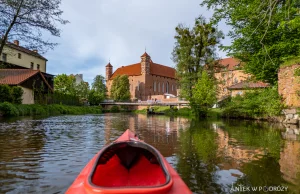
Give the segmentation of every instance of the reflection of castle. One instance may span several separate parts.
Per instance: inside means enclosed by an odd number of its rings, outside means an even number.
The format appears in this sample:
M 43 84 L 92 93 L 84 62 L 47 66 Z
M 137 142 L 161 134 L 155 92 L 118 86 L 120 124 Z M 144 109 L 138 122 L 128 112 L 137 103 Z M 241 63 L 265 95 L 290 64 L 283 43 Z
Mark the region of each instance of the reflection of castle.
M 185 118 L 173 118 L 162 116 L 149 116 L 141 114 L 133 115 L 124 117 L 124 120 L 120 121 L 120 117 L 116 117 L 110 116 L 105 117 L 105 129 L 106 143 L 111 142 L 113 137 L 111 135 L 113 129 L 123 130 L 128 129 L 132 131 L 136 132 L 140 139 L 144 140 L 146 142 L 155 147 L 165 156 L 170 156 L 174 154 L 178 145 L 178 141 L 177 141 L 179 130 L 185 129 L 189 127 L 189 120 Z
M 224 160 L 220 168 L 225 170 L 236 169 L 241 169 L 241 166 L 252 161 L 261 159 L 264 154 L 263 149 L 250 149 L 244 146 L 240 146 L 236 144 L 237 140 L 229 137 L 228 133 L 216 125 L 214 125 L 214 129 L 218 135 L 218 150 L 219 154 L 223 155 L 223 158 L 229 158 L 225 162 Z M 280 153 L 280 161 L 279 159 L 280 170 L 283 175 L 283 179 L 290 183 L 299 184 L 300 180 L 300 141 L 285 141 L 284 147 Z M 282 137 L 291 137 L 291 132 L 290 134 L 282 134 Z M 293 139 L 298 139 L 298 137 L 293 137 Z M 234 176 L 234 174 L 231 175 Z
M 250 149 L 246 147 L 237 145 L 234 143 L 238 141 L 237 140 L 233 138 L 229 138 L 229 137 L 228 133 L 224 131 L 216 125 L 215 126 L 215 130 L 218 135 L 218 153 L 223 155 L 225 157 L 231 159 L 226 162 L 221 165 L 223 165 L 222 169 L 230 169 L 234 168 L 237 169 L 244 163 L 259 159 L 259 155 L 263 155 L 263 151 L 260 149 Z

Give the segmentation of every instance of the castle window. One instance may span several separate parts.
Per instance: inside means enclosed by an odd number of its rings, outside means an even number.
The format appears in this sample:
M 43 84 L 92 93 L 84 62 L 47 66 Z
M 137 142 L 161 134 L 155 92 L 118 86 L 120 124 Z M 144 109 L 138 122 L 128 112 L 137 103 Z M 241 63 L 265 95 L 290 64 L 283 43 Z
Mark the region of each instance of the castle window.
M 174 88 L 173 87 L 174 87 L 172 83 L 172 92 L 173 90 L 174 92 Z
M 31 64 L 30 68 L 33 69 L 34 69 L 34 63 L 32 61 Z
M 21 59 L 21 53 L 18 53 L 18 58 Z
M 38 63 L 37 65 L 37 69 L 39 70 L 40 69 L 40 65 Z
M 138 81 L 138 83 L 137 90 L 140 91 L 140 81 Z
M 158 92 L 160 92 L 160 83 L 158 83 Z
M 162 83 L 162 91 L 164 94 L 164 83 Z
M 169 82 L 167 82 L 166 85 L 166 93 L 169 93 Z
M 153 90 L 155 93 L 156 89 L 156 82 L 154 82 L 153 85 Z

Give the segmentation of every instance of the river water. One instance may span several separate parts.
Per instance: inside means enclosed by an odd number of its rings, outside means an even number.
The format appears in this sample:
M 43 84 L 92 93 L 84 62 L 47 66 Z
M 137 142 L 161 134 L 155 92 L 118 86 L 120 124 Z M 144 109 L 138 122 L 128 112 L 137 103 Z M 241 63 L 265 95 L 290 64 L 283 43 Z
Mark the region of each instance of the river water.
M 162 116 L 152 116 L 129 114 L 104 114 L 102 115 L 58 116 L 43 118 L 23 118 L 16 120 L 0 120 L 0 193 L 64 193 L 85 165 L 104 145 L 113 141 L 128 128 L 137 133 L 141 139 L 157 148 L 167 159 L 194 193 L 238 193 L 236 189 L 242 187 L 247 190 L 247 188 L 262 187 L 267 186 L 270 190 L 287 188 L 287 193 L 300 193 L 300 142 L 297 129 L 293 130 L 275 124 L 250 122 L 233 120 L 229 121 L 194 121 L 184 118 L 173 118 Z M 251 191 L 247 193 L 255 193 Z

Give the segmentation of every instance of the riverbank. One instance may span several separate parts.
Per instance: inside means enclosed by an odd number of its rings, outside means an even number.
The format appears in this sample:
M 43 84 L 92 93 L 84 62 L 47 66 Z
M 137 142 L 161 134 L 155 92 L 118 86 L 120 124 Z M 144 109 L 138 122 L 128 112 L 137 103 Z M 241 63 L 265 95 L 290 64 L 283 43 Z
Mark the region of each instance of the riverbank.
M 50 115 L 71 114 L 98 114 L 102 113 L 102 109 L 101 107 L 81 106 L 73 106 L 54 104 L 49 105 L 29 104 L 28 105 L 22 104 L 13 104 L 6 102 L 2 103 L 0 103 L 0 117 L 19 116 L 25 116 L 46 115 Z

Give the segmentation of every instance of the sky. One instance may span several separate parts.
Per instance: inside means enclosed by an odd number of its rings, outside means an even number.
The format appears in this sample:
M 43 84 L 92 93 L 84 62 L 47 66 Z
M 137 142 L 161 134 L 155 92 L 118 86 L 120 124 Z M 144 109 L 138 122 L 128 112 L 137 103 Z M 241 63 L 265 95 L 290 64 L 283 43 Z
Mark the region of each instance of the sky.
M 83 1 L 63 0 L 60 8 L 64 11 L 62 18 L 70 21 L 68 25 L 59 26 L 62 31 L 60 37 L 51 37 L 51 41 L 59 43 L 58 46 L 43 55 L 48 59 L 47 68 L 47 72 L 54 75 L 63 74 L 83 74 L 83 79 L 91 84 L 95 75 L 101 75 L 105 76 L 105 66 L 109 61 L 113 66 L 113 71 L 122 66 L 140 62 L 140 57 L 146 50 L 154 62 L 175 68 L 175 65 L 171 59 L 171 55 L 175 42 L 175 27 L 180 23 L 190 27 L 194 25 L 195 18 L 202 15 L 209 19 L 212 15 L 212 11 L 200 6 L 201 1 L 197 0 L 110 0 L 87 0 Z M 224 32 L 228 32 L 229 27 L 224 24 L 220 24 L 218 28 Z M 226 58 L 226 53 L 220 51 L 218 54 L 220 58 Z M 225 38 L 222 43 L 227 46 L 230 42 L 229 39 Z

